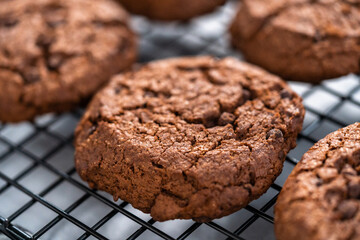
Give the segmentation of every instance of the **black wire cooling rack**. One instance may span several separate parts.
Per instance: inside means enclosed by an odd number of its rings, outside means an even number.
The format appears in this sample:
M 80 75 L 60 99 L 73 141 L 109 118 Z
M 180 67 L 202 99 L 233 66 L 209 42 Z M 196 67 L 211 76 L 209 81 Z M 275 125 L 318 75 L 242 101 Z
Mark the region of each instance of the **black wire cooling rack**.
M 315 86 L 299 83 L 290 83 L 294 90 L 302 96 L 307 110 L 303 130 L 299 136 L 297 148 L 290 152 L 286 159 L 283 172 L 267 192 L 260 198 L 241 210 L 229 216 L 206 223 L 197 223 L 190 220 L 177 220 L 160 223 L 153 220 L 150 216 L 132 208 L 130 204 L 120 201 L 114 202 L 108 194 L 90 189 L 79 178 L 75 171 L 73 160 L 73 131 L 83 111 L 81 109 L 61 115 L 48 114 L 37 118 L 33 123 L 25 122 L 18 124 L 0 125 L 0 239 L 173 239 L 275 239 L 273 228 L 273 205 L 284 181 L 304 152 L 318 140 L 330 132 L 360 120 L 360 76 L 350 75 L 339 79 L 325 81 L 320 85 Z M 213 13 L 185 23 L 165 23 L 150 22 L 141 17 L 133 17 L 132 26 L 140 36 L 140 62 L 176 56 L 207 54 L 218 56 L 233 56 L 241 58 L 241 56 L 230 48 L 228 38 L 227 29 L 236 9 L 236 1 L 231 1 Z

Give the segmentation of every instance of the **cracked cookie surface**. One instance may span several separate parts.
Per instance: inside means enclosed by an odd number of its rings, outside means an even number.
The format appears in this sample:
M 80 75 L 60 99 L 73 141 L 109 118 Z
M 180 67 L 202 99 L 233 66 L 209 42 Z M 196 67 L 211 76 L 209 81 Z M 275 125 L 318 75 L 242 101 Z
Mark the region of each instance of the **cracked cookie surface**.
M 151 19 L 164 20 L 170 21 L 173 20 L 187 20 L 199 15 L 201 15 L 212 11 L 221 5 L 225 3 L 226 0 L 166 0 L 136 0 L 138 1 L 130 0 L 116 0 L 119 2 L 130 12 L 137 14 L 143 15 Z
M 296 137 L 301 129 L 304 113 L 301 98 L 294 93 L 284 81 L 258 68 L 231 58 L 219 60 L 207 56 L 201 57 L 171 59 L 154 62 L 143 67 L 138 71 L 115 76 L 106 87 L 95 96 L 78 126 L 75 135 L 76 152 L 75 156 L 76 168 L 79 174 L 91 187 L 109 192 L 116 199 L 120 198 L 131 203 L 134 207 L 151 214 L 154 219 L 161 221 L 179 218 L 206 221 L 233 213 L 243 207 L 266 191 L 281 171 L 284 159 L 289 150 L 295 146 Z
M 240 9 L 230 29 L 233 45 L 241 50 L 247 60 L 281 76 L 286 79 L 311 82 L 315 83 L 325 79 L 333 78 L 352 73 L 359 73 L 360 45 L 360 0 L 355 0 L 243 0 Z
M 73 108 L 79 103 L 86 100 L 114 74 L 128 68 L 135 60 L 136 51 L 135 36 L 129 29 L 127 25 L 127 14 L 118 4 L 105 0 L 94 1 L 78 0 L 15 0 L 13 1 L 0 1 L 0 121 L 12 121 L 31 120 L 38 114 L 49 112 L 61 112 Z
M 360 222 L 360 123 L 356 123 L 330 134 L 315 144 L 303 157 L 301 161 L 297 164 L 287 180 L 278 198 L 275 209 L 275 229 L 276 235 L 279 240 L 285 239 L 314 240 L 327 239 L 350 240 L 360 239 L 360 230 L 359 226 Z

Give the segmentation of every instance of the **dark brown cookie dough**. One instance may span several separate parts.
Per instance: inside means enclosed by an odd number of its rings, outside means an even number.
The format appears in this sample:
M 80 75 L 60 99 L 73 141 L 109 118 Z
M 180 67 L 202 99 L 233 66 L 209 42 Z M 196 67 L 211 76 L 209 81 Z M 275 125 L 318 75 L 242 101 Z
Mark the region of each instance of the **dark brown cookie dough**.
M 152 19 L 172 21 L 170 20 L 186 20 L 196 16 L 204 14 L 212 11 L 219 6 L 225 3 L 226 0 L 135 0 L 118 0 L 126 9 L 135 14 L 140 14 Z
M 356 123 L 345 128 L 339 130 L 330 134 L 318 142 L 306 153 L 290 175 L 285 184 L 278 198 L 275 210 L 275 227 L 277 239 L 282 240 L 288 239 L 307 240 L 320 240 L 325 239 L 348 240 L 353 240 L 360 239 L 360 123 Z
M 76 130 L 76 167 L 79 174 L 92 187 L 112 193 L 115 199 L 120 198 L 131 203 L 134 207 L 151 214 L 154 219 L 161 221 L 178 218 L 206 221 L 227 215 L 243 207 L 266 191 L 281 171 L 284 159 L 289 150 L 295 146 L 296 137 L 301 129 L 304 111 L 300 98 L 281 79 L 255 67 L 231 58 L 217 60 L 210 57 L 195 57 L 163 60 L 149 64 L 137 71 L 114 77 L 108 86 L 95 96 Z
M 244 0 L 236 17 L 231 27 L 232 41 L 234 45 L 242 51 L 247 60 L 283 77 L 288 80 L 294 80 L 310 82 L 319 82 L 325 79 L 333 78 L 352 73 L 359 73 L 360 45 L 360 2 L 356 0 L 272 0 Z
M 128 15 L 119 5 L 111 1 L 105 0 L 90 1 L 84 0 L 13 0 L 13 1 L 0 1 L 0 121 L 13 121 L 30 120 L 38 114 L 49 112 L 60 112 L 73 108 L 80 102 L 87 99 L 113 75 L 127 68 L 134 62 L 136 53 L 136 43 L 134 35 L 127 26 Z

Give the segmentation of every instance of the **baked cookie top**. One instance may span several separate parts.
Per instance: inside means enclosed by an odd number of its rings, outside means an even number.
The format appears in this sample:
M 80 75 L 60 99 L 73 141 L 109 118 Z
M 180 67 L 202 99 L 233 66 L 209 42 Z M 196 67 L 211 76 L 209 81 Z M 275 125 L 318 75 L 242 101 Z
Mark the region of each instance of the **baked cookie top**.
M 111 1 L 105 0 L 94 1 L 80 0 L 15 0 L 11 1 L 0 1 L 0 121 L 16 121 L 30 119 L 37 114 L 50 111 L 62 111 L 89 97 L 114 74 L 128 67 L 135 59 L 135 36 L 127 26 L 127 14 L 119 5 Z
M 296 166 L 286 182 L 278 198 L 275 210 L 275 227 L 277 239 L 348 239 L 346 240 L 360 239 L 360 175 L 360 123 L 356 123 L 329 134 L 318 142 L 305 154 L 300 162 Z
M 247 59 L 287 79 L 315 82 L 325 79 L 333 78 L 350 73 L 359 73 L 360 45 L 360 1 L 355 0 L 245 0 L 241 4 L 240 9 L 231 27 L 232 39 L 234 45 L 241 49 Z
M 163 60 L 150 63 L 137 71 L 115 76 L 108 85 L 94 97 L 76 130 L 76 167 L 81 177 L 88 182 L 90 186 L 110 192 L 114 197 L 123 199 L 145 212 L 150 212 L 153 218 L 160 221 L 177 218 L 192 218 L 198 221 L 205 221 L 227 215 L 243 207 L 266 191 L 281 171 L 284 159 L 289 150 L 295 146 L 296 136 L 301 130 L 304 112 L 300 97 L 294 93 L 284 81 L 258 68 L 231 58 L 227 58 L 220 60 L 205 56 Z

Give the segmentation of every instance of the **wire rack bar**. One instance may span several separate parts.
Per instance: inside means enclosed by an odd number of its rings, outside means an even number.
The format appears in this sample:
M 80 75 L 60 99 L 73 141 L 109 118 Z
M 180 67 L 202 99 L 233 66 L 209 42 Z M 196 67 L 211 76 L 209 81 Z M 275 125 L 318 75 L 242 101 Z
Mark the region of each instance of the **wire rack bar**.
M 132 240 L 137 238 L 138 237 L 147 230 L 145 227 L 141 227 L 128 238 L 126 239 L 128 240 Z M 153 225 L 156 221 L 151 218 L 148 222 L 148 224 L 149 224 Z
M 213 222 L 208 222 L 210 223 L 205 223 L 205 224 L 218 231 L 222 233 L 228 237 L 232 239 L 243 240 L 244 240 L 244 239 L 235 234 L 224 228 Z
M 63 219 L 64 218 L 60 215 L 59 214 L 56 218 L 51 221 L 41 229 L 32 236 L 34 237 L 32 238 L 37 239 L 40 237 L 47 231 L 52 227 L 58 223 L 59 221 Z M 66 213 L 71 213 L 73 210 L 87 199 L 88 199 L 90 195 L 86 194 L 85 194 L 65 210 Z
M 198 228 L 200 227 L 202 223 L 195 222 L 194 224 L 193 224 L 178 237 L 177 240 L 181 240 L 185 239 Z
M 253 223 L 259 218 L 259 216 L 255 214 L 250 218 L 243 224 L 237 229 L 234 232 L 234 234 L 240 235 L 243 232 Z M 263 213 L 264 212 L 271 208 L 275 203 L 278 195 L 277 195 L 273 197 L 265 206 L 260 209 Z M 229 238 L 228 240 L 230 240 Z
M 100 234 L 94 231 L 83 223 L 78 220 L 62 210 L 48 202 L 44 199 L 38 195 L 35 194 L 25 188 L 2 173 L 0 171 L 0 178 L 4 179 L 5 181 L 9 182 L 15 187 L 30 197 L 34 199 L 43 205 L 57 213 L 68 220 L 69 221 L 77 226 L 90 233 L 99 239 L 103 239 L 104 240 L 108 238 L 106 238 Z

